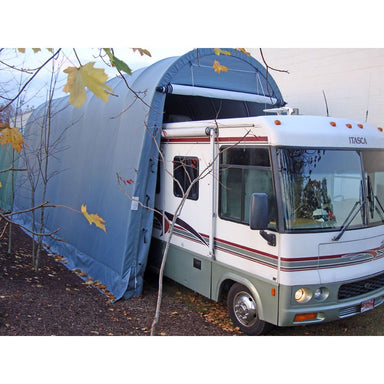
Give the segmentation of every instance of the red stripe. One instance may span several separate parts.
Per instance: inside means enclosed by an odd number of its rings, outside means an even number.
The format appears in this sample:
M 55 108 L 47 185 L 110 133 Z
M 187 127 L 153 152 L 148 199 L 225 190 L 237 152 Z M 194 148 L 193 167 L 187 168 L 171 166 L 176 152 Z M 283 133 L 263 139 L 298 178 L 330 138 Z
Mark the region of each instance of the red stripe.
M 268 142 L 268 137 L 264 136 L 256 136 L 252 137 L 220 137 L 215 141 L 220 143 L 225 142 Z M 193 138 L 184 138 L 162 139 L 162 142 L 167 143 L 207 143 L 211 142 L 209 137 L 205 137 L 201 138 L 191 137 Z
M 294 262 L 319 260 L 334 259 L 341 258 L 348 254 L 339 254 L 335 255 L 317 256 L 297 258 L 292 258 L 280 257 L 280 261 L 290 262 Z M 278 256 L 235 243 L 226 240 L 215 238 L 215 240 L 231 246 L 239 248 L 277 260 Z M 343 267 L 342 263 L 337 265 L 327 266 L 320 266 L 312 267 L 314 266 L 304 267 L 297 269 L 293 268 L 294 271 L 314 269 L 321 269 Z M 227 249 L 223 249 L 218 245 L 214 248 L 219 249 L 225 252 L 255 261 L 264 264 L 264 263 L 258 260 L 255 260 L 239 253 Z M 376 251 L 383 249 L 383 247 L 378 247 L 373 249 L 360 252 L 356 252 L 356 254 L 363 253 L 371 253 L 375 259 L 377 255 Z M 354 262 L 344 263 L 348 266 L 367 262 L 371 260 L 362 260 Z M 285 267 L 281 267 L 281 271 L 290 271 L 290 268 Z M 207 234 L 200 233 L 201 236 L 205 238 L 209 238 Z M 354 254 L 352 252 L 351 256 Z
M 255 253 L 272 258 L 276 260 L 278 259 L 278 257 L 272 254 L 267 253 L 251 248 L 238 244 L 227 241 L 222 239 L 216 238 L 214 239 L 228 245 L 229 245 Z

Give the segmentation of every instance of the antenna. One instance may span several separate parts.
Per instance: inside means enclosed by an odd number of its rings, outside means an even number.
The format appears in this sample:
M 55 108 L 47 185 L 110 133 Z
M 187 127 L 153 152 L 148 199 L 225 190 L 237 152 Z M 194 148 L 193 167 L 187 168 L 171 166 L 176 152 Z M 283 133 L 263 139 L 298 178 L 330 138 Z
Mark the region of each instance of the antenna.
M 326 112 L 328 118 L 329 117 L 329 113 L 327 100 L 326 97 L 324 89 L 323 92 L 322 90 L 324 98 L 326 108 Z

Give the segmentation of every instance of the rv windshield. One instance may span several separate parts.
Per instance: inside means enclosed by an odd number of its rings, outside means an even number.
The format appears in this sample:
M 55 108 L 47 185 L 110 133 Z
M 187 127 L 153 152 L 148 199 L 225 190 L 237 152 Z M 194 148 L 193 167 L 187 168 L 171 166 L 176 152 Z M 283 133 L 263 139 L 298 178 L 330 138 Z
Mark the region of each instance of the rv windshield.
M 368 225 L 377 225 L 384 222 L 383 202 L 384 198 L 384 152 L 375 150 L 358 151 L 352 150 L 294 148 L 283 148 L 278 150 L 278 154 L 283 200 L 283 213 L 286 230 L 300 230 L 331 229 L 339 230 L 346 226 L 350 229 L 357 228 Z

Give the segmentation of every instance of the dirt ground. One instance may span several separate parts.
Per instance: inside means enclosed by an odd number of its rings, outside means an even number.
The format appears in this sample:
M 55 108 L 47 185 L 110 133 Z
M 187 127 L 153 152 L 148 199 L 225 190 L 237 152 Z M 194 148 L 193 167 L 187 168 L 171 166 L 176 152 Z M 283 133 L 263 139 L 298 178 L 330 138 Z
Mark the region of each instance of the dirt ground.
M 99 335 L 108 336 L 149 336 L 156 305 L 157 291 L 157 276 L 147 275 L 142 296 L 113 303 L 108 299 L 108 292 L 102 293 L 91 279 L 85 281 L 78 276 L 79 271 L 71 271 L 64 266 L 65 260 L 59 256 L 49 255 L 43 251 L 41 269 L 36 273 L 32 267 L 31 252 L 31 239 L 18 228 L 14 227 L 12 254 L 7 254 L 8 240 L 6 233 L 0 240 L 0 336 L 47 336 L 51 335 L 62 336 L 94 336 Z M 162 301 L 160 318 L 156 334 L 160 336 L 238 336 L 243 335 L 232 323 L 229 319 L 225 303 L 215 303 L 171 281 L 166 279 Z M 331 323 L 300 327 L 276 328 L 270 332 L 270 336 L 307 335 L 311 336 L 324 335 L 384 335 L 384 305 L 372 311 L 347 319 Z
M 32 267 L 31 252 L 31 239 L 22 232 L 19 228 L 15 227 L 13 241 L 13 252 L 7 255 L 8 240 L 6 234 L 0 241 L 0 335 L 60 335 L 64 336 L 85 335 L 149 335 L 156 305 L 157 291 L 157 279 L 153 276 L 147 276 L 142 296 L 113 303 L 93 285 L 85 282 L 62 264 L 64 260 L 57 256 L 51 256 L 43 252 L 41 263 L 41 269 L 36 273 Z M 157 329 L 157 335 L 227 335 L 231 333 L 207 321 L 204 316 L 189 309 L 181 300 L 182 293 L 177 285 L 167 280 L 161 308 L 160 320 Z

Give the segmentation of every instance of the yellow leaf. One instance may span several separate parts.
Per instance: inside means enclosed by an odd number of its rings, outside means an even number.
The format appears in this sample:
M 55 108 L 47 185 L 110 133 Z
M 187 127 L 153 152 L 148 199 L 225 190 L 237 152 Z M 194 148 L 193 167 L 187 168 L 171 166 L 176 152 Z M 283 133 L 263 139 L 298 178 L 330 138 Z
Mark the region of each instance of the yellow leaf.
M 2 188 L 2 183 L 0 181 L 0 188 Z
M 236 48 L 236 50 L 240 51 L 240 52 L 245 54 L 249 56 L 251 56 L 250 52 L 247 51 L 243 48 Z
M 18 52 L 23 53 L 25 53 L 26 52 L 26 48 L 17 48 Z M 42 48 L 32 48 L 33 52 L 36 53 L 42 50 L 40 49 Z
M 79 68 L 69 67 L 63 71 L 68 75 L 67 82 L 63 89 L 63 91 L 70 94 L 69 102 L 79 109 L 86 100 L 86 95 L 85 86 L 98 97 L 102 99 L 104 102 L 108 102 L 109 93 L 106 91 L 111 91 L 111 88 L 104 83 L 109 79 L 103 69 L 94 68 L 94 62 L 91 62 Z
M 25 144 L 22 134 L 19 132 L 18 128 L 14 127 L 16 128 L 4 128 L 4 129 L 0 131 L 0 144 L 2 145 L 6 145 L 8 150 L 8 145 L 11 144 L 14 150 L 20 153 L 22 148 L 22 145 Z
M 228 56 L 231 56 L 231 52 L 227 51 L 228 50 L 223 50 L 219 48 L 214 48 L 214 50 L 215 54 L 219 56 L 221 54 Z
M 105 221 L 97 214 L 90 214 L 87 212 L 87 208 L 86 205 L 82 205 L 81 208 L 81 212 L 85 217 L 88 221 L 90 225 L 94 224 L 106 232 Z
M 220 64 L 216 59 L 213 64 L 214 71 L 220 74 L 223 70 L 223 72 L 227 72 L 228 71 L 228 67 L 225 66 Z

